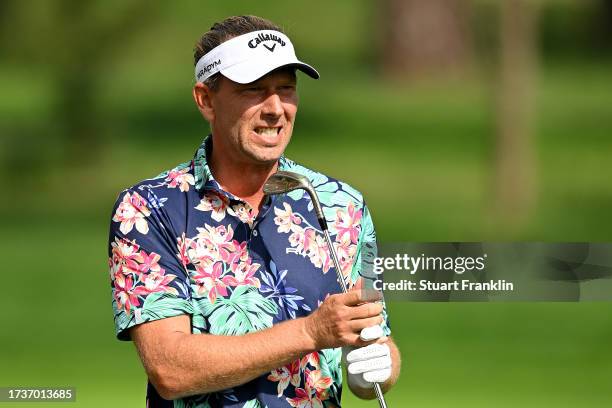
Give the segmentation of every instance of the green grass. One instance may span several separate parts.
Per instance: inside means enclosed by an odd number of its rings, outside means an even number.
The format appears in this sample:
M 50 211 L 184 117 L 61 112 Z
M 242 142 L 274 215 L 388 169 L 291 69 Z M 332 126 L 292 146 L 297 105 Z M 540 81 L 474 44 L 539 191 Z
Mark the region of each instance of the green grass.
M 389 305 L 394 337 L 403 353 L 402 375 L 398 384 L 388 395 L 389 406 L 518 406 L 601 407 L 612 398 L 612 392 L 607 385 L 612 371 L 612 353 L 608 347 L 612 333 L 611 305 L 605 303 L 542 303 L 538 304 L 462 303 L 394 303 Z M 7 258 L 3 282 L 6 289 L 0 301 L 3 310 L 1 346 L 2 351 L 1 385 L 68 385 L 77 387 L 78 403 L 65 406 L 101 407 L 142 405 L 146 380 L 133 345 L 114 340 L 107 271 L 105 266 L 106 220 L 61 217 L 56 219 L 22 220 L 5 228 L 0 244 Z M 349 407 L 374 406 L 374 402 L 359 402 L 347 391 L 344 402 Z
M 5 126 L 29 132 L 0 145 L 0 159 L 13 158 L 1 176 L 6 194 L 0 202 L 1 229 L 0 250 L 3 259 L 0 346 L 0 385 L 76 385 L 78 403 L 53 405 L 75 407 L 143 406 L 146 380 L 132 344 L 115 341 L 106 261 L 107 229 L 112 204 L 122 188 L 189 159 L 207 130 L 190 100 L 191 72 L 187 56 L 181 69 L 176 61 L 182 55 L 173 47 L 178 41 L 191 43 L 194 30 L 202 24 L 202 17 L 175 9 L 158 28 L 160 43 L 151 52 L 150 69 L 143 73 L 137 41 L 124 47 L 125 58 L 114 64 L 99 78 L 99 123 L 104 143 L 95 147 L 85 164 L 68 166 L 63 163 L 61 137 L 53 134 L 53 87 L 45 81 L 44 72 L 32 82 L 28 67 L 0 67 L 0 116 Z M 385 83 L 372 76 L 370 66 L 344 71 L 364 57 L 356 36 L 347 34 L 332 39 L 314 38 L 313 60 L 322 64 L 322 81 L 300 80 L 301 105 L 295 135 L 286 155 L 304 164 L 345 180 L 364 192 L 381 241 L 462 241 L 477 240 L 611 241 L 612 237 L 610 162 L 612 151 L 612 95 L 609 91 L 611 65 L 590 63 L 544 66 L 540 76 L 534 143 L 537 149 L 538 200 L 525 225 L 505 230 L 490 212 L 494 134 L 493 97 L 496 85 L 480 76 L 460 82 L 414 85 Z M 462 304 L 392 303 L 390 309 L 394 336 L 403 354 L 402 377 L 387 397 L 390 407 L 606 407 L 612 400 L 611 304 L 605 303 Z M 359 402 L 347 391 L 344 395 L 345 407 L 376 407 L 376 402 Z M 351 12 L 341 24 L 359 24 L 361 14 Z M 337 66 L 329 62 L 336 49 L 344 49 Z M 234 11 L 235 5 L 214 11 L 208 18 Z M 41 172 L 28 171 L 37 162 Z

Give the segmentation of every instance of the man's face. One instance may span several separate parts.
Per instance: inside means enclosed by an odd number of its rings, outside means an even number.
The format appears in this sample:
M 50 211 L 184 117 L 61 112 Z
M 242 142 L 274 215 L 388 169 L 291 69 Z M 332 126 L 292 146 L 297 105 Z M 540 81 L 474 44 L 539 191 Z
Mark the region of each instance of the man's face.
M 247 84 L 238 84 L 222 76 L 216 91 L 212 91 L 210 95 L 213 112 L 211 124 L 215 141 L 215 150 L 219 149 L 223 155 L 229 154 L 238 161 L 249 164 L 270 164 L 276 162 L 285 149 L 291 137 L 298 104 L 295 73 L 293 69 L 282 69 L 272 72 L 254 82 Z

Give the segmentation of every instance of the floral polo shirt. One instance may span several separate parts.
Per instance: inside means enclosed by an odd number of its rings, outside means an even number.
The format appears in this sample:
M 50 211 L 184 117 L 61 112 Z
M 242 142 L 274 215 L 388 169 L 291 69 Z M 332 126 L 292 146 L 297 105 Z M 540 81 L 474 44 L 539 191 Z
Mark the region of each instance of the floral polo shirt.
M 328 295 L 341 292 L 327 246 L 318 225 L 310 198 L 302 189 L 283 195 L 271 196 L 255 218 L 248 203 L 223 190 L 212 176 L 206 160 L 212 148 L 212 138 L 208 137 L 197 150 L 194 159 L 156 177 L 139 183 L 121 193 L 114 207 L 109 238 L 109 263 L 115 326 L 118 339 L 129 340 L 128 328 L 142 323 L 183 314 L 191 315 L 192 332 L 220 335 L 239 335 L 268 328 L 282 321 L 306 316 L 316 309 Z M 163 400 L 149 382 L 147 393 L 147 407 L 164 407 L 340 407 L 342 385 L 341 348 L 317 351 L 233 389 L 171 401 Z M 371 218 L 360 193 L 346 184 L 310 170 L 284 157 L 279 160 L 279 169 L 307 175 L 319 195 L 341 265 L 343 277 L 349 286 L 361 285 L 360 260 L 364 242 L 376 240 Z M 233 350 L 219 350 L 230 357 Z M 391 332 L 385 322 L 386 335 Z

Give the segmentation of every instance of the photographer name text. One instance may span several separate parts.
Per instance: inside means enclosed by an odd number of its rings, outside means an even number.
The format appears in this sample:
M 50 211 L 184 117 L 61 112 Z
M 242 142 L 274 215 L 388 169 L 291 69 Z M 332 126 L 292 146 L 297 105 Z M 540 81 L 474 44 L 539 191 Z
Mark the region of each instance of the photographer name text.
M 514 291 L 514 283 L 503 280 L 493 280 L 485 282 L 476 282 L 465 279 L 464 280 L 447 282 L 438 282 L 422 279 L 417 282 L 404 279 L 398 282 L 385 282 L 381 280 L 374 280 L 374 290 L 393 291 L 426 291 L 430 292 L 465 291 L 482 291 L 489 292 L 510 291 Z

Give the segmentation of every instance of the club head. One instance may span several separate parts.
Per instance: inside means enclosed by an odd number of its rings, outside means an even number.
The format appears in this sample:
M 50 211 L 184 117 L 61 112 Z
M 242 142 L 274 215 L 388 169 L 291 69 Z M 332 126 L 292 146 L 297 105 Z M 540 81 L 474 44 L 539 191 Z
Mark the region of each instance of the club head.
M 303 189 L 308 190 L 313 189 L 309 180 L 306 176 L 297 173 L 286 171 L 280 171 L 270 176 L 263 186 L 263 191 L 266 195 L 283 194 L 298 189 Z

